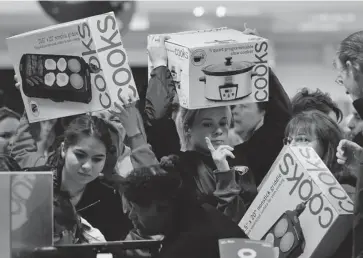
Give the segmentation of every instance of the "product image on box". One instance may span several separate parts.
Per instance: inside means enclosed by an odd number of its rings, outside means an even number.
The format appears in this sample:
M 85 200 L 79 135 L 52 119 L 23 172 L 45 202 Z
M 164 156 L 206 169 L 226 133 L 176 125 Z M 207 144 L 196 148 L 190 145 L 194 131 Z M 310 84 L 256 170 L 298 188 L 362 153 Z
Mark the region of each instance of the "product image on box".
M 305 209 L 306 205 L 307 204 L 303 203 L 298 205 L 294 211 L 287 210 L 276 222 L 270 229 L 263 239 L 267 240 L 269 239 L 273 239 L 274 246 L 279 248 L 279 258 L 296 258 L 300 256 L 304 251 L 305 241 L 301 225 L 300 224 L 299 217 Z
M 21 59 L 19 68 L 22 79 L 23 91 L 26 96 L 30 97 L 50 99 L 56 102 L 71 101 L 73 102 L 88 103 L 92 100 L 92 93 L 90 79 L 90 73 L 95 72 L 95 66 L 89 66 L 82 58 L 77 56 L 55 55 L 24 54 Z
M 182 69 L 179 67 L 175 65 L 171 65 L 170 71 L 173 78 L 174 83 L 176 87 L 176 88 L 180 89 L 181 75 Z
M 206 66 L 202 70 L 205 75 L 199 78 L 199 82 L 204 82 L 205 86 L 205 98 L 212 101 L 227 101 L 236 100 L 244 98 L 248 96 L 252 93 L 251 81 L 253 76 L 255 75 L 252 70 L 255 64 L 251 62 L 242 61 L 238 62 L 233 62 L 232 57 L 226 57 L 224 63 L 218 64 L 214 64 Z

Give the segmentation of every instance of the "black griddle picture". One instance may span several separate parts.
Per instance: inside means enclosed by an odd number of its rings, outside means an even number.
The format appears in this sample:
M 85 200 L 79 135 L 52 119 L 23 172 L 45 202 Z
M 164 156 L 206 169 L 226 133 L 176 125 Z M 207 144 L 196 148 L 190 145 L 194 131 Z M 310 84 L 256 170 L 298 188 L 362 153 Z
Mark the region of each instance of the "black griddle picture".
M 98 72 L 94 65 L 89 66 L 83 58 L 76 56 L 56 55 L 24 54 L 21 59 L 19 68 L 22 79 L 22 86 L 24 94 L 29 97 L 48 99 L 50 99 L 55 102 L 72 101 L 70 102 L 89 103 L 92 99 L 92 93 L 90 79 L 90 74 L 93 72 Z

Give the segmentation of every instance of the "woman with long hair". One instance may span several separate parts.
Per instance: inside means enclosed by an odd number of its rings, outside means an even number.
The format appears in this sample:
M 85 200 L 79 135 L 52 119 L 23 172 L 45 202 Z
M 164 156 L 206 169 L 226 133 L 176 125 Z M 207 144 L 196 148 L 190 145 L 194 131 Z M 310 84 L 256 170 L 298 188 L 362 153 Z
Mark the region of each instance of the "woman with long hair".
M 54 192 L 65 191 L 69 193 L 71 202 L 76 208 L 77 212 L 89 222 L 93 227 L 98 228 L 107 240 L 116 240 L 123 239 L 132 226 L 127 217 L 123 212 L 121 198 L 116 188 L 113 187 L 112 181 L 115 176 L 113 168 L 114 168 L 116 159 L 114 157 L 115 147 L 113 144 L 110 133 L 110 126 L 100 118 L 88 115 L 80 115 L 70 122 L 64 133 L 63 140 L 49 158 L 45 166 L 29 168 L 28 170 L 54 171 Z
M 355 176 L 350 173 L 347 169 L 342 167 L 337 161 L 335 156 L 339 141 L 343 139 L 343 134 L 337 123 L 327 115 L 317 110 L 312 110 L 299 113 L 294 116 L 288 124 L 285 131 L 285 135 L 284 144 L 299 145 L 309 146 L 313 148 L 328 168 L 351 197 L 353 197 L 355 191 L 354 189 L 356 181 Z

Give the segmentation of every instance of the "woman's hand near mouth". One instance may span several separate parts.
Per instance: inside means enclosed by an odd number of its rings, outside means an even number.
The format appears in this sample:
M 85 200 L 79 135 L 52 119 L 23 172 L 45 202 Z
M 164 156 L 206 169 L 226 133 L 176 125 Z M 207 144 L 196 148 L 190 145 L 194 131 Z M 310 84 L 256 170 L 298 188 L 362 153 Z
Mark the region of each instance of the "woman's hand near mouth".
M 205 138 L 207 146 L 211 153 L 212 157 L 219 172 L 225 172 L 230 170 L 229 164 L 228 164 L 227 160 L 227 156 L 231 158 L 235 158 L 235 157 L 232 152 L 233 150 L 232 146 L 226 145 L 221 145 L 216 148 L 218 149 L 215 149 L 211 141 L 208 137 Z

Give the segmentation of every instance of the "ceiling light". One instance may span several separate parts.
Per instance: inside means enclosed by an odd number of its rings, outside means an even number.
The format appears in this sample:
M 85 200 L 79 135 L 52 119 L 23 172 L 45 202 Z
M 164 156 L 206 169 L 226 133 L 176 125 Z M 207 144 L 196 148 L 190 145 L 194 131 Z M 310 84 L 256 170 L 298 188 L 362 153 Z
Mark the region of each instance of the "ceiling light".
M 217 7 L 216 12 L 216 16 L 219 17 L 223 17 L 225 16 L 227 11 L 226 7 L 222 6 L 218 6 L 220 7 Z
M 195 9 L 194 7 L 193 13 L 196 17 L 200 17 L 203 16 L 204 12 L 205 12 L 203 7 L 196 7 Z

